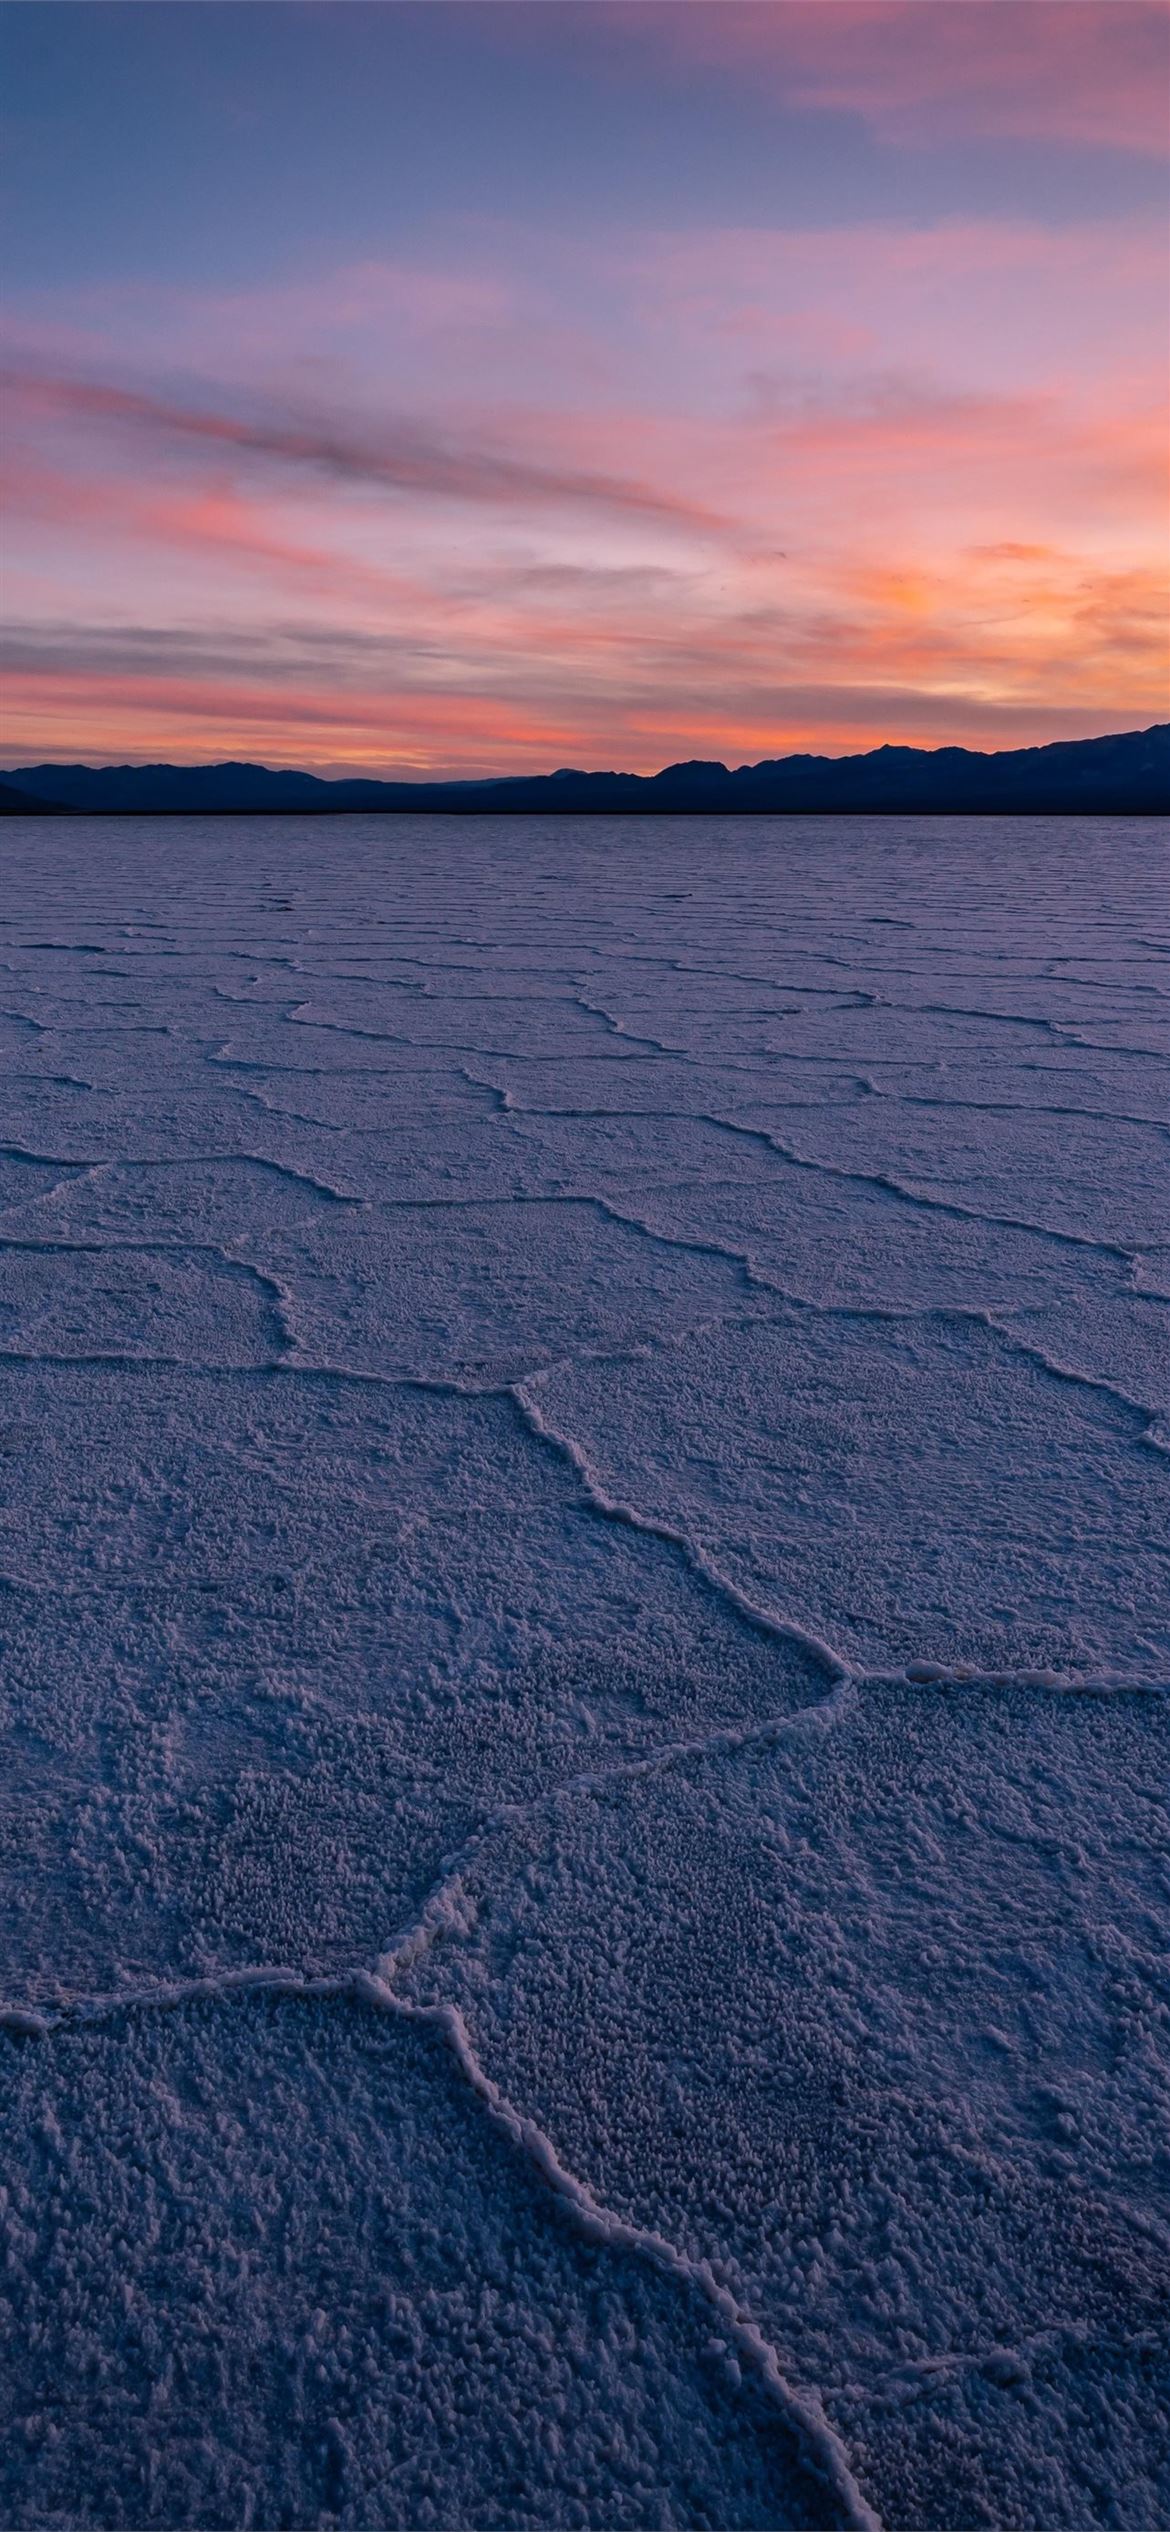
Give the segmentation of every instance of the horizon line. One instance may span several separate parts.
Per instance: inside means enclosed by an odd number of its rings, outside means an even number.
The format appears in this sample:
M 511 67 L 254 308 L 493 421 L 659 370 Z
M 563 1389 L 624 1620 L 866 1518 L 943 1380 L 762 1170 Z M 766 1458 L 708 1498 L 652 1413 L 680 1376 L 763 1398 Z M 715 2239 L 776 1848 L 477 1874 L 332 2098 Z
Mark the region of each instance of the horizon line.
M 333 763 L 329 769 L 250 757 L 212 756 L 192 759 L 150 756 L 85 757 L 59 755 L 36 757 L 23 753 L 20 761 L 0 765 L 0 780 L 17 780 L 20 774 L 43 770 L 108 772 L 164 770 L 183 774 L 243 769 L 322 782 L 359 782 L 462 789 L 566 779 L 653 782 L 668 774 L 704 770 L 736 774 L 792 763 L 848 764 L 895 752 L 926 759 L 956 754 L 989 762 L 1004 757 L 1101 744 L 1107 740 L 1150 736 L 1170 728 L 1169 720 L 1101 730 L 1080 738 L 1032 741 L 1005 748 L 976 748 L 957 741 L 932 747 L 901 740 L 885 740 L 868 749 L 854 749 L 835 754 L 804 748 L 732 764 L 723 759 L 693 756 L 675 759 L 645 774 L 620 766 L 561 766 L 534 771 L 517 769 L 502 773 L 453 774 L 396 767 L 385 772 Z

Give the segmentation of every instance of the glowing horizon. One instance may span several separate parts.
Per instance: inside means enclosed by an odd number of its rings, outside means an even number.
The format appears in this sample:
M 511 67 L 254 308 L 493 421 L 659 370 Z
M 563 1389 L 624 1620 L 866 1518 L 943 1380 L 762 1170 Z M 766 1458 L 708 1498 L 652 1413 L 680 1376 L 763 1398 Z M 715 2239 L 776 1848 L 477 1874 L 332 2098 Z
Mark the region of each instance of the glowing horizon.
M 474 6 L 121 10 L 98 6 L 10 9 L 9 138 L 18 233 L 5 345 L 7 564 L 3 762 L 254 758 L 337 772 L 496 774 L 573 763 L 652 771 L 685 752 L 743 762 L 806 748 L 837 755 L 884 742 L 1010 747 L 1149 724 L 1167 708 L 1167 317 L 1163 10 L 1119 0 L 832 0 L 832 5 Z M 116 167 L 111 132 L 140 136 Z

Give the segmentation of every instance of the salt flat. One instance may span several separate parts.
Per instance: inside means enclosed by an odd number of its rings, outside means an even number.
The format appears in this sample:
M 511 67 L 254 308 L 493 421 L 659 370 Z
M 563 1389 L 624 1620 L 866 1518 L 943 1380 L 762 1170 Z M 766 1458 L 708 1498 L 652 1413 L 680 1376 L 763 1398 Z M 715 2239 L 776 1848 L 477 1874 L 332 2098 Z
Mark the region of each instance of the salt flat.
M 0 1457 L 8 1506 L 2 1557 L 4 2156 L 0 2514 L 14 2525 L 666 2526 L 1155 2527 L 1170 2512 L 1170 1768 L 1170 1128 L 1166 838 L 1149 822 L 98 820 L 7 822 L 0 962 Z

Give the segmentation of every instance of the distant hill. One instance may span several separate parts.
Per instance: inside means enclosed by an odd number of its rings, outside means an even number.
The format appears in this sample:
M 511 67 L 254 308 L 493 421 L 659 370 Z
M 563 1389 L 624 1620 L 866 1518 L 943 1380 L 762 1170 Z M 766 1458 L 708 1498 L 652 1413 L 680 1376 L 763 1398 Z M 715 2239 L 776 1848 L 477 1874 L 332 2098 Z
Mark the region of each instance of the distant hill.
M 552 774 L 465 782 L 403 783 L 351 778 L 328 780 L 303 772 L 245 763 L 103 767 L 44 764 L 13 769 L 0 784 L 0 813 L 37 808 L 103 814 L 299 814 L 377 812 L 703 814 L 1170 814 L 1170 723 L 1145 730 L 991 754 L 954 747 L 930 751 L 891 745 L 848 758 L 796 755 L 732 769 L 703 759 L 675 764 L 652 776 L 564 769 Z
M 55 805 L 32 791 L 21 788 L 7 780 L 0 780 L 0 814 L 38 815 L 51 814 Z

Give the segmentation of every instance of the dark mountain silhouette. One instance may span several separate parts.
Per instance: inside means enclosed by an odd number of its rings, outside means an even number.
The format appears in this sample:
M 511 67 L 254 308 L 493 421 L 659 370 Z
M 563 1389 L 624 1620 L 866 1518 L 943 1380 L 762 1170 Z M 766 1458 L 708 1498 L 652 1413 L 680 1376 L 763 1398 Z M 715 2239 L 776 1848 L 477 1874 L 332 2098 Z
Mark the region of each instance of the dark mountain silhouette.
M 25 790 L 8 781 L 0 780 L 0 814 L 41 815 L 52 813 L 54 804 L 30 790 Z
M 300 771 L 243 763 L 197 766 L 152 765 L 109 767 L 43 764 L 14 769 L 0 787 L 0 811 L 44 806 L 71 813 L 227 814 L 352 812 L 779 814 L 809 813 L 966 814 L 1170 814 L 1170 723 L 1139 731 L 990 754 L 952 747 L 929 751 L 890 745 L 853 757 L 790 756 L 734 769 L 702 759 L 676 764 L 653 776 L 565 769 L 546 775 L 457 782 L 388 782 L 355 778 L 328 780 Z

